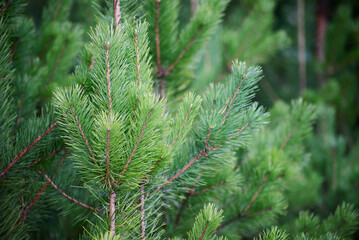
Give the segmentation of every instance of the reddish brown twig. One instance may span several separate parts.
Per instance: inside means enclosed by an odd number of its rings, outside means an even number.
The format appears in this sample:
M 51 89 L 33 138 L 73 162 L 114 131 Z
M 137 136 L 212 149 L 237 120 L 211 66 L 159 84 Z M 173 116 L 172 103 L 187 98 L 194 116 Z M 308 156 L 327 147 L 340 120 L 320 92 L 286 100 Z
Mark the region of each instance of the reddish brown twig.
M 285 139 L 281 146 L 280 150 L 282 151 L 285 147 L 295 131 L 297 127 L 297 125 L 295 125 L 288 134 Z
M 53 156 L 59 151 L 57 150 L 56 150 L 52 152 L 43 157 L 38 158 L 38 159 L 27 166 L 27 168 L 28 168 L 35 165 L 41 161 L 42 160 L 51 156 Z
M 152 112 L 152 110 L 150 110 L 147 115 L 147 117 L 145 123 L 144 123 L 140 134 L 138 139 L 132 152 L 126 164 L 120 174 L 123 175 L 125 172 L 130 163 L 135 152 L 137 148 L 139 143 L 140 143 L 142 137 L 147 124 L 149 120 L 150 116 Z
M 114 17 L 115 21 L 115 30 L 119 29 L 117 28 L 122 29 L 120 28 L 121 22 L 121 17 L 120 4 L 120 0 L 113 0 Z
M 191 166 L 204 155 L 204 156 L 208 156 L 208 152 L 211 151 L 217 150 L 218 148 L 218 146 L 213 147 L 209 147 L 208 145 L 211 133 L 211 129 L 212 129 L 210 126 L 209 130 L 204 146 L 204 150 L 203 150 L 188 163 L 177 173 L 172 177 L 158 189 L 160 190 L 172 182 L 176 179 Z
M 164 71 L 164 75 L 168 75 L 179 62 L 182 58 L 187 52 L 195 40 L 198 36 L 202 29 L 202 25 L 200 25 L 197 30 L 196 32 L 190 40 L 185 47 L 180 53 L 174 62 Z
M 197 192 L 194 192 L 190 195 L 194 196 L 199 195 L 210 190 L 212 190 L 219 186 L 227 183 L 228 181 L 229 180 L 225 180 L 223 181 L 222 181 L 213 185 L 202 190 Z
M 253 196 L 252 197 L 250 201 L 241 213 L 224 223 L 215 230 L 218 231 L 222 229 L 224 227 L 236 221 L 241 218 L 246 217 L 251 217 L 267 211 L 271 210 L 271 206 L 270 208 L 263 209 L 262 211 L 247 215 L 246 214 L 251 207 L 253 203 L 256 199 L 258 196 L 258 195 L 263 187 L 264 184 L 267 180 L 269 176 L 268 172 L 263 179 L 260 185 Z
M 52 124 L 49 128 L 34 140 L 25 150 L 21 151 L 21 153 L 15 156 L 11 163 L 4 169 L 0 175 L 0 178 L 4 176 L 15 164 L 18 161 L 33 147 L 46 135 L 51 131 L 52 131 L 57 124 L 58 124 L 59 120 L 56 121 L 56 122 Z
M 232 139 L 232 138 L 236 137 L 241 134 L 241 132 L 250 124 L 248 123 L 252 123 L 250 122 L 252 121 L 248 122 L 240 129 L 238 129 L 235 135 L 229 137 L 228 140 Z
M 178 225 L 180 221 L 180 219 L 182 215 L 183 211 L 185 208 L 189 200 L 189 198 L 192 194 L 195 188 L 196 187 L 192 187 L 191 190 L 190 190 L 187 192 L 185 197 L 184 200 L 183 200 L 177 215 L 175 222 L 175 226 L 179 226 Z
M 222 126 L 226 121 L 226 119 L 229 113 L 233 106 L 234 101 L 239 92 L 242 85 L 244 78 L 245 80 L 246 75 L 244 74 L 238 87 L 234 95 L 231 100 L 229 107 L 226 113 L 223 118 L 222 122 Z
M 74 202 L 88 209 L 99 212 L 104 212 L 100 209 L 97 209 L 93 207 L 87 205 L 75 199 L 68 195 L 64 192 L 50 179 L 48 175 L 40 171 L 38 171 L 38 173 L 44 175 L 45 177 L 55 189 L 65 197 Z
M 209 223 L 211 220 L 211 219 L 210 217 L 206 224 L 203 230 L 199 239 L 200 240 L 204 239 L 203 238 Z
M 85 144 L 87 147 L 90 153 L 95 165 L 98 166 L 94 153 L 89 143 L 88 139 L 85 134 L 82 128 L 82 126 L 76 114 L 75 113 L 74 109 L 75 108 L 71 107 L 72 114 L 73 114 L 78 128 L 85 143 Z
M 241 214 L 242 216 L 245 215 L 252 205 L 253 203 L 256 199 L 257 198 L 259 193 L 263 187 L 264 184 L 267 180 L 269 176 L 268 172 L 263 179 L 260 185 L 255 193 L 248 204 L 242 212 Z
M 32 207 L 38 200 L 41 196 L 44 191 L 45 191 L 47 187 L 50 182 L 48 181 L 47 181 L 40 190 L 32 201 L 25 209 L 17 221 L 14 226 L 16 227 L 21 221 L 25 221 L 27 215 Z

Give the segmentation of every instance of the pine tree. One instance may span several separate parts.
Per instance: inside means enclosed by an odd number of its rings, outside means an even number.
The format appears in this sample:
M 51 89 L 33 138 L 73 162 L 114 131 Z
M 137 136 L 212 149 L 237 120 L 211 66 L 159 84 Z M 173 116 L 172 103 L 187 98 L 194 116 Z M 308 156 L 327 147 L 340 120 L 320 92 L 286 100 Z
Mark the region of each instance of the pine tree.
M 104 5 L 95 1 L 89 6 L 89 12 L 96 14 L 96 24 L 92 18 L 77 24 L 68 22 L 70 10 L 74 3 L 85 7 L 84 1 L 50 1 L 43 14 L 41 27 L 36 28 L 34 22 L 21 15 L 25 4 L 13 1 L 1 1 L 0 104 L 1 159 L 0 194 L 0 237 L 6 239 L 202 239 L 234 239 L 251 237 L 271 226 L 259 239 L 287 239 L 289 235 L 281 228 L 273 227 L 280 216 L 285 214 L 287 206 L 308 203 L 307 199 L 296 199 L 292 196 L 312 184 L 319 185 L 314 177 L 307 181 L 305 175 L 309 157 L 303 143 L 310 137 L 316 109 L 300 100 L 294 101 L 291 106 L 279 102 L 270 114 L 253 99 L 262 73 L 262 68 L 234 60 L 231 65 L 231 73 L 220 83 L 211 85 L 200 95 L 187 91 L 200 53 L 217 29 L 228 1 L 224 0 L 201 0 L 195 14 L 183 29 L 179 28 L 179 1 L 165 0 L 129 1 L 114 0 Z M 295 239 L 349 238 L 358 224 L 358 214 L 352 205 L 343 204 L 333 216 L 322 222 L 319 230 L 310 227 L 319 224 L 320 220 L 309 213 L 301 213 L 292 232 Z M 88 37 L 82 35 L 87 26 L 93 24 Z M 76 57 L 80 61 L 71 75 Z M 309 198 L 316 194 L 314 186 Z

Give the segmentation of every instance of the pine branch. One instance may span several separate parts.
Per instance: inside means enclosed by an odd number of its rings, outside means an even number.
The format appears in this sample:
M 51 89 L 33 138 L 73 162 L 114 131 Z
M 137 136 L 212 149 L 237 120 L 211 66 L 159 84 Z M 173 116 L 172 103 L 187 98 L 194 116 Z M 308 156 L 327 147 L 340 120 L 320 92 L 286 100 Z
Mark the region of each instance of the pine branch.
M 208 225 L 211 220 L 211 219 L 210 217 L 206 224 L 203 230 L 199 239 L 200 240 L 202 240 L 205 233 Z
M 188 119 L 188 117 L 192 109 L 192 105 L 193 106 L 191 103 L 189 110 L 187 112 L 184 120 L 172 143 L 170 146 L 169 150 L 170 152 L 173 148 L 178 138 L 180 133 L 182 130 Z M 154 167 L 150 170 L 153 171 L 161 161 L 163 159 L 164 155 L 162 155 L 159 160 L 155 163 Z
M 202 29 L 202 27 L 204 26 L 200 25 L 197 30 L 196 32 L 190 40 L 185 47 L 180 53 L 179 55 L 173 63 L 164 71 L 164 75 L 166 75 L 170 74 L 174 67 L 179 63 L 182 58 L 187 52 L 188 50 L 196 39 L 200 33 Z
M 240 135 L 243 130 L 252 122 L 251 121 L 247 122 L 241 129 L 238 129 L 235 135 L 229 137 L 228 140 L 229 140 Z
M 17 221 L 14 226 L 16 227 L 22 220 L 24 222 L 28 213 L 30 212 L 30 210 L 32 207 L 38 200 L 46 189 L 50 181 L 48 180 L 43 186 L 32 201 L 31 202 L 25 209 Z
M 69 39 L 66 39 L 66 40 L 62 49 L 56 60 L 55 65 L 51 72 L 49 77 L 46 83 L 46 86 L 48 86 L 52 80 L 55 75 L 55 74 L 57 70 L 58 66 L 60 63 L 65 53 L 66 49 L 67 48 L 69 43 Z
M 242 212 L 241 214 L 242 216 L 245 215 L 252 205 L 254 201 L 255 201 L 258 196 L 258 195 L 262 189 L 264 184 L 267 180 L 269 176 L 269 173 L 267 173 L 263 179 L 260 185 L 257 190 L 248 204 Z
M 242 218 L 246 216 L 246 214 L 258 196 L 258 195 L 262 189 L 264 184 L 267 180 L 269 176 L 269 173 L 267 173 L 263 179 L 260 185 L 253 196 L 252 197 L 250 201 L 242 212 L 236 216 L 227 221 L 218 227 L 216 231 L 218 231 L 225 227 L 226 226 L 236 221 L 241 218 Z M 254 216 L 266 211 L 272 210 L 270 209 L 272 208 L 268 209 L 269 210 L 265 209 L 259 212 L 254 213 L 247 216 Z
M 53 20 L 52 18 L 53 22 L 56 18 L 60 10 L 62 4 L 62 0 L 61 0 L 59 1 L 58 2 L 58 3 L 56 7 L 55 12 L 53 16 Z
M 115 21 L 115 31 L 119 28 L 121 31 L 121 17 L 120 4 L 120 0 L 113 0 L 114 17 Z
M 54 156 L 57 152 L 58 154 L 58 150 L 56 150 L 48 154 L 43 157 L 38 158 L 37 160 L 29 164 L 27 167 L 28 168 L 37 164 L 42 160 L 47 158 L 51 156 Z
M 285 147 L 295 131 L 297 127 L 297 125 L 295 125 L 288 134 L 285 139 L 281 146 L 280 150 L 282 151 Z
M 159 190 L 163 189 L 163 188 L 172 182 L 180 176 L 181 176 L 183 172 L 184 172 L 191 166 L 199 159 L 204 155 L 204 156 L 208 156 L 208 152 L 216 150 L 220 147 L 217 146 L 213 147 L 208 147 L 208 144 L 211 131 L 212 128 L 210 126 L 209 131 L 209 132 L 205 142 L 204 150 L 203 150 L 195 157 L 188 163 L 177 173 L 172 177 L 165 183 L 159 188 Z
M 88 209 L 99 212 L 104 212 L 100 209 L 97 209 L 93 207 L 87 205 L 75 199 L 68 195 L 64 192 L 51 180 L 47 174 L 40 171 L 38 171 L 38 173 L 44 175 L 45 177 L 55 189 L 65 197 L 74 202 Z
M 72 114 L 73 114 L 77 125 L 79 130 L 86 145 L 96 165 L 97 165 L 97 163 L 93 152 L 91 147 L 90 147 L 88 139 L 85 134 L 82 128 L 82 126 L 78 119 L 77 115 L 75 114 L 74 109 L 75 108 L 71 107 Z
M 212 190 L 219 186 L 227 183 L 228 181 L 229 180 L 225 180 L 223 181 L 222 181 L 213 185 L 202 190 L 197 192 L 194 192 L 190 195 L 194 196 L 199 195 L 210 190 Z
M 180 219 L 182 215 L 183 211 L 187 204 L 190 196 L 191 196 L 195 188 L 196 187 L 192 187 L 191 190 L 188 191 L 186 195 L 184 200 L 183 200 L 177 215 L 175 222 L 175 226 L 178 226 Z
M 150 116 L 152 112 L 152 110 L 150 110 L 147 115 L 147 117 L 145 123 L 144 123 L 140 134 L 138 139 L 132 152 L 126 164 L 120 174 L 121 175 L 123 175 L 125 172 L 130 163 L 135 152 L 142 137 L 147 124 L 149 120 Z
M 32 201 L 25 209 L 21 215 L 18 220 L 15 224 L 15 228 L 23 219 L 23 223 L 25 220 L 27 215 L 32 207 L 39 199 L 42 195 L 42 193 L 46 190 L 48 185 L 50 182 L 48 179 L 47 181 L 40 190 Z M 58 169 L 62 164 L 66 157 L 66 156 L 69 152 L 70 151 L 66 149 L 64 152 L 64 153 L 61 158 L 61 159 L 57 165 L 55 170 L 55 174 L 58 170 Z M 59 151 L 54 151 L 46 156 L 46 157 L 56 153 Z
M 12 162 L 4 169 L 0 175 L 0 178 L 2 178 L 17 162 L 33 147 L 46 135 L 55 128 L 55 127 L 59 122 L 59 120 L 55 121 L 48 129 L 39 136 L 24 150 L 19 154 L 15 156 Z
M 233 106 L 234 101 L 239 92 L 243 82 L 245 78 L 249 76 L 248 75 L 246 76 L 244 73 L 243 76 L 239 85 L 234 95 L 231 100 L 229 107 L 226 113 L 223 118 L 222 123 L 223 126 L 226 121 L 226 119 L 229 113 Z

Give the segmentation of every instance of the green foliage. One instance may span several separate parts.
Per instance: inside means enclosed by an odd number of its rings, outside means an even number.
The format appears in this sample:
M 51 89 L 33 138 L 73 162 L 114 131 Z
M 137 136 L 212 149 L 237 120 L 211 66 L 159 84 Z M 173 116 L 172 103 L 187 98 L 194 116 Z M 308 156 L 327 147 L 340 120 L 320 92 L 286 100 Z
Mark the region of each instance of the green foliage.
M 262 74 L 262 69 L 231 58 L 244 58 L 251 63 L 264 63 L 274 52 L 287 44 L 288 40 L 285 32 L 272 30 L 275 1 L 242 1 L 237 9 L 238 3 L 222 0 L 201 0 L 195 13 L 184 27 L 180 27 L 180 1 L 161 0 L 133 1 L 99 1 L 68 0 L 49 2 L 43 10 L 40 23 L 21 14 L 26 6 L 23 2 L 5 1 L 0 2 L 0 156 L 0 207 L 0 239 L 210 239 L 284 239 L 351 239 L 358 226 L 358 213 L 354 205 L 343 203 L 330 217 L 318 210 L 316 215 L 300 211 L 298 219 L 292 220 L 302 208 L 314 209 L 325 201 L 332 211 L 338 200 L 328 201 L 334 196 L 344 192 L 345 200 L 354 201 L 348 185 L 356 180 L 358 167 L 355 160 L 357 149 L 347 154 L 344 140 L 335 133 L 334 111 L 323 106 L 316 107 L 299 99 L 289 104 L 279 101 L 275 104 L 270 113 L 254 100 Z M 196 66 L 202 55 L 218 56 L 218 64 L 207 72 L 211 64 Z M 319 99 L 309 93 L 305 97 L 316 104 L 335 101 L 336 97 Z M 219 26 L 228 3 L 232 9 L 227 10 L 230 16 L 224 20 L 231 26 Z M 202 79 L 210 74 L 209 83 L 218 77 L 219 83 L 208 84 Z M 316 135 L 312 131 L 317 112 L 319 116 Z M 189 92 L 187 87 L 196 85 L 200 94 Z M 88 36 L 83 35 L 90 25 L 95 25 Z M 332 165 L 325 164 L 329 155 L 334 160 Z M 205 51 L 206 46 L 221 45 Z M 285 231 L 275 226 L 283 223 Z M 224 78 L 229 65 L 232 71 Z M 239 29 L 235 27 L 239 18 L 241 22 Z M 337 88 L 329 84 L 328 90 Z M 198 83 L 191 82 L 196 76 Z M 335 161 L 343 156 L 343 161 Z

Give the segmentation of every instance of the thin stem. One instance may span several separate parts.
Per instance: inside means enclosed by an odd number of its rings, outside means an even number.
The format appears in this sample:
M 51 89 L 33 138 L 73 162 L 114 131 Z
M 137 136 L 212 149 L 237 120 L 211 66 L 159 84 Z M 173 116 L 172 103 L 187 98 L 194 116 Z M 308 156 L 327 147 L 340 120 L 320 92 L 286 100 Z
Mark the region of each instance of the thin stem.
M 200 33 L 202 29 L 202 25 L 200 25 L 197 30 L 196 32 L 190 40 L 185 47 L 180 53 L 176 59 L 165 71 L 165 75 L 171 74 L 170 73 L 173 69 L 180 61 L 182 58 L 187 52 Z
M 88 209 L 99 212 L 103 212 L 102 210 L 98 209 L 95 208 L 87 205 L 75 199 L 68 195 L 64 192 L 50 179 L 48 175 L 40 171 L 38 171 L 39 174 L 43 174 L 45 177 L 55 189 L 65 197 L 74 202 Z
M 297 127 L 297 125 L 295 125 L 288 134 L 285 139 L 280 148 L 281 151 L 285 148 L 288 142 L 292 136 L 295 131 Z
M 116 205 L 115 207 L 116 198 L 116 194 L 115 192 L 111 192 L 110 195 L 109 209 L 110 219 L 110 231 L 113 237 L 114 236 L 115 236 L 115 227 L 116 223 L 115 220 L 116 214 L 115 216 L 115 211 Z
M 120 0 L 114 0 L 113 3 L 114 12 L 115 26 L 115 30 L 120 29 L 121 29 L 121 20 L 120 22 L 121 18 L 120 4 Z
M 59 151 L 57 150 L 56 150 L 52 152 L 43 157 L 38 158 L 37 160 L 29 164 L 27 167 L 28 168 L 37 164 L 42 160 L 51 156 L 53 156 Z
M 251 122 L 247 122 L 241 129 L 237 129 L 237 131 L 235 135 L 229 137 L 228 140 L 229 140 L 240 135 L 243 130 L 252 122 L 250 121 Z
M 147 115 L 147 117 L 145 123 L 144 123 L 140 134 L 138 139 L 132 152 L 126 164 L 120 174 L 123 175 L 125 172 L 130 163 L 137 148 L 139 143 L 140 143 L 142 137 L 147 124 L 149 120 L 150 116 L 152 112 L 152 110 L 150 110 Z
M 248 204 L 242 212 L 241 215 L 244 216 L 250 208 L 258 196 L 258 195 L 262 189 L 264 184 L 267 180 L 269 176 L 268 172 L 263 179 L 260 185 L 255 193 Z
M 177 173 L 172 177 L 158 189 L 161 189 L 166 186 L 172 182 L 180 176 L 181 176 L 183 172 L 184 172 L 198 160 L 204 155 L 204 156 L 208 156 L 208 152 L 211 151 L 216 150 L 220 147 L 217 146 L 213 147 L 208 147 L 209 138 L 211 133 L 211 129 L 212 129 L 210 126 L 209 130 L 205 143 L 204 150 L 203 150 L 188 163 Z
M 19 154 L 15 156 L 11 163 L 4 169 L 0 175 L 0 178 L 4 176 L 15 164 L 17 162 L 33 147 L 46 135 L 51 131 L 53 130 L 55 126 L 59 123 L 59 120 L 56 121 L 56 122 L 51 125 L 48 129 L 39 136 L 24 150 Z
M 96 164 L 97 164 L 96 161 L 94 154 L 91 147 L 90 146 L 88 139 L 85 134 L 82 128 L 81 122 L 80 124 L 78 117 L 76 116 L 78 115 L 76 115 L 73 107 L 71 107 L 72 114 L 73 114 L 78 128 L 87 147 L 95 163 Z
M 175 226 L 179 226 L 178 225 L 180 221 L 180 219 L 185 208 L 189 200 L 189 198 L 192 194 L 195 188 L 196 187 L 192 187 L 191 190 L 188 191 L 179 209 L 175 222 Z
M 210 217 L 206 224 L 203 230 L 199 239 L 200 240 L 202 240 L 207 229 L 208 225 L 211 220 L 211 219 Z
M 213 185 L 202 190 L 197 192 L 194 192 L 190 195 L 194 196 L 199 195 L 203 193 L 214 189 L 219 186 L 227 183 L 228 181 L 229 180 L 225 180 L 223 181 L 222 181 Z
M 226 119 L 229 113 L 233 106 L 234 101 L 239 92 L 241 87 L 244 80 L 248 75 L 247 76 L 244 74 L 238 87 L 234 95 L 231 100 L 229 107 L 226 113 L 223 118 L 222 122 L 222 126 L 226 121 Z

